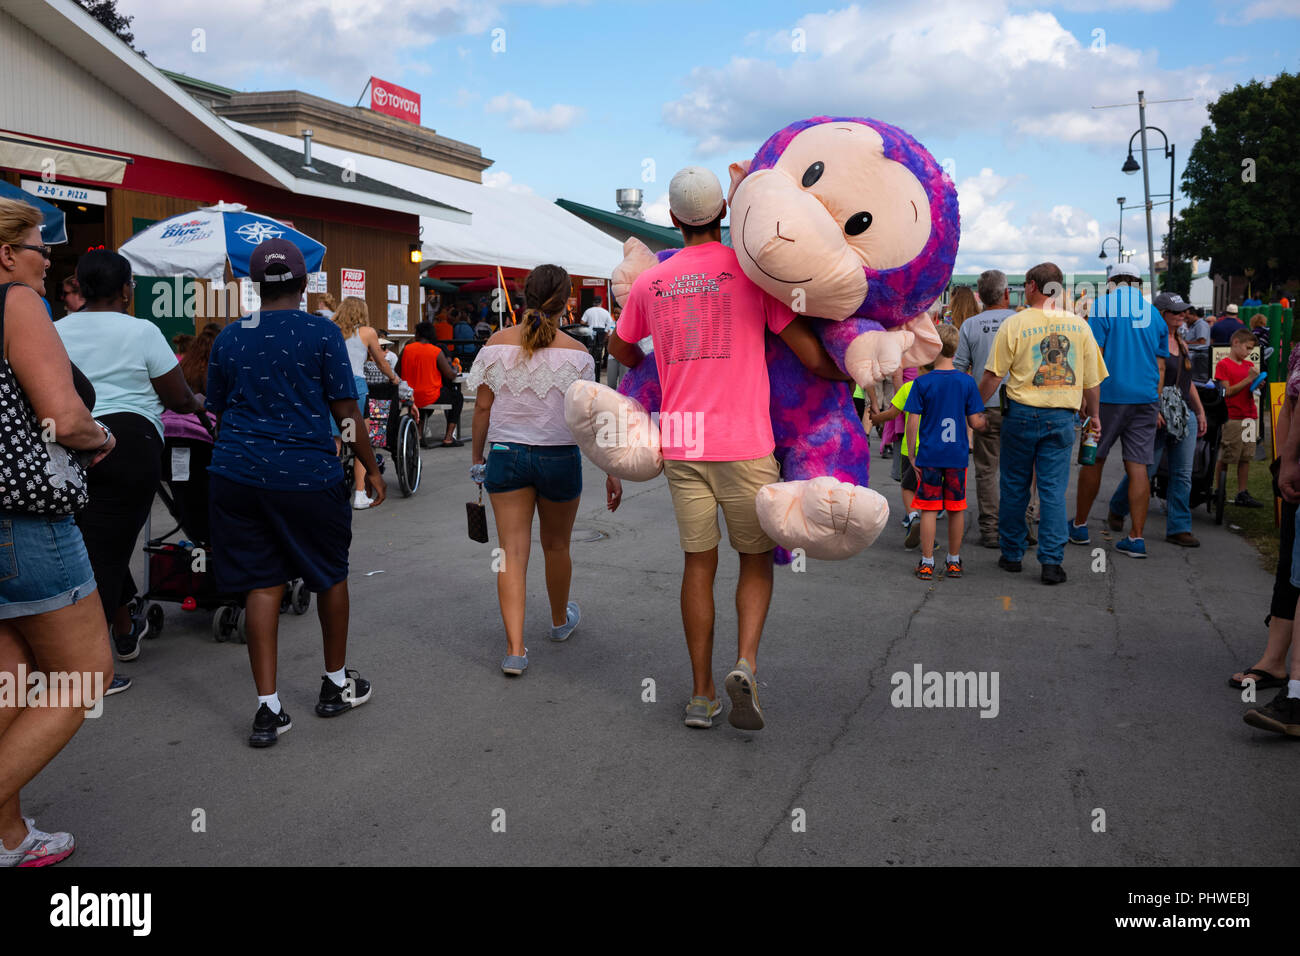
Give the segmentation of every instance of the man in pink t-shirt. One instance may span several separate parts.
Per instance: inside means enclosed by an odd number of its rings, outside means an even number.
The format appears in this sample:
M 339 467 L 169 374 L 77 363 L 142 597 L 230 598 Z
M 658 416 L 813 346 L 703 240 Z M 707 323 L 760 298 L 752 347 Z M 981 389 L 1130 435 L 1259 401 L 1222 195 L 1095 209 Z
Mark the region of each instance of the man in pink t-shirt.
M 759 488 L 780 481 L 770 416 L 770 389 L 765 357 L 765 330 L 778 334 L 809 369 L 822 376 L 846 381 L 804 319 L 754 285 L 740 269 L 735 252 L 719 242 L 726 202 L 716 176 L 702 167 L 688 167 L 675 174 L 669 189 L 670 213 L 684 240 L 684 249 L 636 278 L 609 343 L 609 353 L 630 370 L 645 358 L 635 342 L 652 335 L 662 393 L 659 423 L 664 464 L 685 557 L 681 603 L 694 684 L 685 725 L 708 728 L 721 709 L 712 674 L 713 592 L 721 536 L 716 513 L 721 506 L 731 545 L 741 556 L 737 592 L 739 660 L 724 682 L 733 703 L 728 720 L 740 729 L 756 730 L 764 727 L 754 675 L 758 647 L 773 588 L 773 541 L 760 529 L 755 501 Z

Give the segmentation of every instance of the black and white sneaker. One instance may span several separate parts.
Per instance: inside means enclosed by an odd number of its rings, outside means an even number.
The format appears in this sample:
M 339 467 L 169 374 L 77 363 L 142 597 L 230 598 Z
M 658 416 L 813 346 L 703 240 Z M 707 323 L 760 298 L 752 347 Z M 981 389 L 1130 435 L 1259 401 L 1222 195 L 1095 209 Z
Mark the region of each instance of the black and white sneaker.
M 137 614 L 133 613 L 131 617 L 132 623 L 132 630 L 127 635 L 114 635 L 113 640 L 117 657 L 121 661 L 131 661 L 139 657 L 141 648 L 141 642 L 149 633 L 149 624 L 146 616 L 142 613 Z
M 256 748 L 268 747 L 277 743 L 279 736 L 292 728 L 292 722 L 286 710 L 282 708 L 279 714 L 273 713 L 267 704 L 262 703 L 255 716 L 253 724 L 253 730 L 249 738 L 249 745 Z
M 346 684 L 340 688 L 327 676 L 322 676 L 322 686 L 315 710 L 319 717 L 332 717 L 341 714 L 368 701 L 371 694 L 371 683 L 360 676 L 358 670 L 346 669 Z

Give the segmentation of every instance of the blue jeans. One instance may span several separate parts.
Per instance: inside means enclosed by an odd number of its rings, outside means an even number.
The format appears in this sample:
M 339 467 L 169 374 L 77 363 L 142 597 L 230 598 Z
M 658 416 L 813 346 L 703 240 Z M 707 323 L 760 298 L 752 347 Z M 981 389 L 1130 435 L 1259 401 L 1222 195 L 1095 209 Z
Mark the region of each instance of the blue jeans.
M 1001 553 L 1010 561 L 1021 561 L 1026 549 L 1027 529 L 1025 513 L 1030 501 L 1031 482 L 1037 478 L 1040 507 L 1037 556 L 1040 564 L 1062 564 L 1067 536 L 1066 496 L 1074 438 L 1075 410 L 1062 408 L 1038 408 L 1010 401 L 1008 413 L 1003 418 L 1001 439 L 998 530 Z
M 1158 432 L 1156 443 L 1156 463 L 1148 466 L 1148 474 L 1153 477 L 1157 472 L 1161 451 L 1168 456 L 1169 484 L 1167 500 L 1166 536 L 1170 536 L 1182 533 L 1190 533 L 1192 526 L 1190 499 L 1191 474 L 1197 438 L 1196 418 L 1189 414 L 1184 438 L 1177 441 L 1170 439 L 1165 431 Z M 1110 511 L 1123 519 L 1129 515 L 1128 489 L 1129 485 L 1127 471 L 1109 502 Z

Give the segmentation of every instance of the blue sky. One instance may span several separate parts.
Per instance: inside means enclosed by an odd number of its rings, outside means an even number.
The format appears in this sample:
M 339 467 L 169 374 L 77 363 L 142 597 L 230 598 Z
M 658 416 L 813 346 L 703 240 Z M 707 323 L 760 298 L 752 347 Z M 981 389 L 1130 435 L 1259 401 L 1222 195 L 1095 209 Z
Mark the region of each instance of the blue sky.
M 1141 203 L 1142 177 L 1121 174 L 1127 140 L 1138 124 L 1137 109 L 1091 110 L 1092 105 L 1135 102 L 1138 88 L 1150 99 L 1191 99 L 1148 107 L 1148 123 L 1164 128 L 1177 147 L 1178 173 L 1206 118 L 1206 103 L 1235 84 L 1299 69 L 1300 4 L 1292 0 L 1077 0 L 1062 4 L 985 0 L 896 3 L 684 2 L 479 2 L 475 0 L 305 0 L 277 6 L 275 29 L 248 26 L 266 22 L 266 7 L 256 0 L 225 0 L 215 21 L 211 3 L 173 0 L 162 11 L 149 0 L 118 0 L 121 11 L 135 16 L 136 41 L 155 64 L 244 90 L 300 89 L 352 105 L 372 73 L 422 94 L 424 126 L 479 147 L 495 162 L 485 177 L 491 184 L 612 209 L 615 188 L 639 185 L 645 192 L 649 218 L 665 221 L 667 181 L 683 164 L 706 164 L 725 180 L 728 163 L 750 157 L 764 137 L 792 120 L 819 113 L 871 116 L 907 128 L 952 170 L 960 192 L 963 237 L 957 269 L 1021 268 L 1050 257 L 1073 271 L 1094 271 L 1101 238 L 1117 232 L 1117 195 Z M 1124 244 L 1145 264 L 1145 222 L 1140 208 L 1124 215 Z M 1160 147 L 1151 155 L 1152 192 L 1168 191 L 1169 163 Z M 206 51 L 192 50 L 194 29 L 206 30 Z M 1157 257 L 1168 206 L 1156 212 Z

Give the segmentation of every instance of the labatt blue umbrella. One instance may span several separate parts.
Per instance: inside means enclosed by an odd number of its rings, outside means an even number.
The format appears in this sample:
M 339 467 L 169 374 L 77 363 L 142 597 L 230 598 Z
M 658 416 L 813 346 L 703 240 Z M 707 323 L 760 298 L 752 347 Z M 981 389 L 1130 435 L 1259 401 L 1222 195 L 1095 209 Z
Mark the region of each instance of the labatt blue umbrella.
M 326 251 L 325 246 L 288 225 L 267 216 L 250 212 L 241 204 L 220 203 L 157 222 L 126 242 L 119 250 L 137 274 L 153 276 L 182 276 L 218 281 L 223 280 L 227 261 L 235 278 L 248 276 L 250 255 L 257 245 L 269 238 L 285 238 L 299 248 L 310 271 L 319 271 Z

